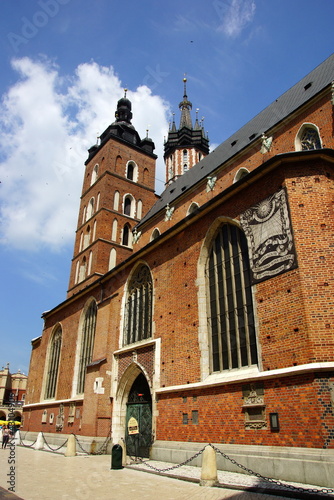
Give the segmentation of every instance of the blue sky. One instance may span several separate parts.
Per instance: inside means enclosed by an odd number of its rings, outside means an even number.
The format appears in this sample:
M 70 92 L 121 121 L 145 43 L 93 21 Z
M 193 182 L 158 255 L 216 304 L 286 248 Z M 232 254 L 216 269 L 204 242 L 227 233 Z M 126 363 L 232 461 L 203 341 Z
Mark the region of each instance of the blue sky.
M 156 190 L 159 194 L 164 187 L 163 143 L 173 111 L 179 119 L 178 106 L 183 94 L 183 77 L 186 73 L 188 96 L 193 104 L 193 118 L 197 107 L 208 132 L 212 149 L 219 144 L 329 56 L 333 49 L 333 31 L 334 3 L 330 0 L 279 0 L 188 0 L 180 1 L 128 0 L 124 2 L 113 0 L 15 0 L 2 2 L 0 22 L 1 38 L 0 65 L 0 177 L 1 327 L 0 368 L 9 362 L 11 371 L 28 372 L 31 345 L 30 341 L 42 333 L 42 312 L 53 308 L 66 297 L 84 167 L 88 148 L 95 143 L 97 136 L 113 121 L 116 104 L 126 87 L 133 106 L 133 123 L 142 137 L 148 130 L 155 143 L 158 156 Z

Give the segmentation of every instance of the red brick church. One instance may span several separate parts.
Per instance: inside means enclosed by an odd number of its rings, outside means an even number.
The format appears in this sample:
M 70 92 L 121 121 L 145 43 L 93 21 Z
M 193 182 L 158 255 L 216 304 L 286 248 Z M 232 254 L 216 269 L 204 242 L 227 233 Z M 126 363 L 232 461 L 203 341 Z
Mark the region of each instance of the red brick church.
M 88 149 L 67 299 L 43 315 L 45 325 L 41 336 L 32 342 L 32 353 L 24 415 L 24 430 L 32 434 L 41 431 L 50 438 L 75 433 L 83 443 L 102 442 L 110 434 L 113 444 L 125 440 L 128 454 L 170 461 L 184 458 L 207 443 L 213 443 L 240 460 L 254 457 L 253 468 L 270 467 L 268 475 L 290 479 L 291 461 L 310 461 L 309 483 L 320 462 L 334 462 L 334 329 L 333 266 L 334 244 L 334 54 L 209 154 L 209 141 L 200 121 L 193 119 L 185 81 L 179 123 L 172 122 L 165 144 L 166 186 L 160 197 L 154 191 L 156 154 L 150 137 L 141 138 L 131 123 L 131 104 L 126 95 L 118 101 L 115 121 L 102 133 L 99 143 Z M 133 416 L 140 430 L 135 439 L 129 434 L 128 423 Z

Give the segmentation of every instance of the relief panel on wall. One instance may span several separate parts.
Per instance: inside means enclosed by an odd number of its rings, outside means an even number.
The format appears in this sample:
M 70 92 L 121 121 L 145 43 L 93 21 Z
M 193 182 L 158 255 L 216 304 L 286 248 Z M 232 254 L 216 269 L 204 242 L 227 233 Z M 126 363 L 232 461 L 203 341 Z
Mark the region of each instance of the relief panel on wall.
M 285 189 L 282 189 L 273 195 L 263 200 L 254 206 L 246 210 L 240 217 L 241 225 L 246 235 L 249 248 L 250 264 L 252 279 L 253 283 L 260 282 L 297 267 L 297 262 L 294 245 L 291 224 L 287 202 L 287 197 Z

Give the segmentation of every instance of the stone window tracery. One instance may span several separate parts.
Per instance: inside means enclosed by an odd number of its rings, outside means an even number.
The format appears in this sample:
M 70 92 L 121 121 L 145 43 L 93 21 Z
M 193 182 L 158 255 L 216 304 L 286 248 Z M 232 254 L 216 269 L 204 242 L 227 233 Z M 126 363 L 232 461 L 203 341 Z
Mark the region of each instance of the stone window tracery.
M 209 289 L 209 314 L 208 321 L 210 329 L 211 343 L 211 370 L 214 372 L 250 366 L 257 364 L 257 354 L 256 337 L 249 264 L 247 241 L 243 232 L 235 225 L 224 223 L 220 228 L 213 242 L 209 256 L 207 267 L 207 274 Z
M 296 150 L 299 151 L 313 150 L 317 149 L 321 149 L 321 142 L 319 133 L 318 129 L 315 125 L 311 124 L 304 124 L 300 129 L 297 135 L 296 140 Z
M 92 358 L 94 344 L 96 321 L 97 311 L 97 307 L 94 299 L 89 306 L 85 314 L 85 318 L 83 323 L 81 345 L 79 361 L 78 377 L 77 382 L 77 394 L 82 394 L 84 390 L 86 371 L 87 365 L 91 362 Z
M 125 309 L 125 317 L 124 330 L 123 345 L 127 345 L 138 341 L 150 338 L 152 334 L 152 303 L 153 287 L 151 275 L 149 268 L 145 265 L 141 265 L 135 272 L 132 277 L 128 286 L 128 294 Z
M 55 397 L 59 366 L 61 345 L 62 341 L 62 330 L 60 326 L 58 326 L 52 337 L 50 349 L 49 361 L 48 366 L 47 379 L 45 393 L 45 399 L 50 399 Z

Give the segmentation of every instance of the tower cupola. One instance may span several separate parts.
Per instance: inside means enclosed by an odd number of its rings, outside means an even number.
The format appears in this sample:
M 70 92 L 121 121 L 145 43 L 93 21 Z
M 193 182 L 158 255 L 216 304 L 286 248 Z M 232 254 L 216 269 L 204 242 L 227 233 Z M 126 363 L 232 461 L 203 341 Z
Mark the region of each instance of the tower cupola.
M 131 101 L 126 97 L 127 89 L 125 89 L 124 92 L 124 97 L 119 100 L 117 104 L 117 109 L 115 113 L 116 123 L 123 122 L 129 124 L 127 125 L 131 125 L 132 115 L 133 117 L 131 109 L 132 108 Z

